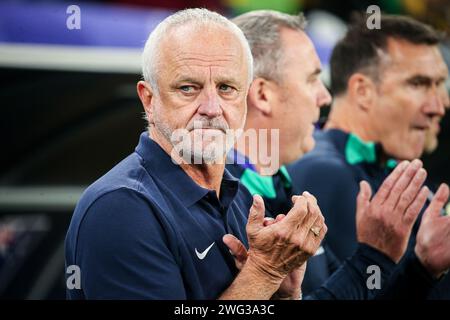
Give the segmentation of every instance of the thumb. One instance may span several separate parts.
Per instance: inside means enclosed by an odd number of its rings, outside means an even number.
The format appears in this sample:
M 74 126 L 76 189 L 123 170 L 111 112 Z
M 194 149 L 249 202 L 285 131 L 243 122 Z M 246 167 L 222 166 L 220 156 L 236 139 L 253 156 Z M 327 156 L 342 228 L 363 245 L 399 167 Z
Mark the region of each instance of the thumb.
M 254 195 L 253 198 L 253 203 L 250 209 L 248 218 L 247 227 L 248 233 L 256 232 L 263 227 L 265 212 L 265 208 L 263 199 L 258 195 Z
M 435 217 L 441 216 L 440 215 L 441 210 L 447 202 L 449 197 L 449 188 L 447 184 L 443 183 L 444 184 L 441 184 L 429 205 L 424 214 L 423 219 L 424 220 L 426 221 Z
M 357 211 L 356 210 L 357 219 L 363 215 L 367 209 L 370 203 L 370 199 L 372 194 L 372 191 L 370 185 L 364 180 L 360 182 L 360 190 L 357 196 L 356 202 L 357 201 L 356 205 Z
M 223 241 L 230 251 L 231 253 L 236 259 L 239 263 L 244 264 L 247 258 L 247 250 L 246 248 L 240 240 L 234 236 L 230 234 L 226 234 L 223 238 Z

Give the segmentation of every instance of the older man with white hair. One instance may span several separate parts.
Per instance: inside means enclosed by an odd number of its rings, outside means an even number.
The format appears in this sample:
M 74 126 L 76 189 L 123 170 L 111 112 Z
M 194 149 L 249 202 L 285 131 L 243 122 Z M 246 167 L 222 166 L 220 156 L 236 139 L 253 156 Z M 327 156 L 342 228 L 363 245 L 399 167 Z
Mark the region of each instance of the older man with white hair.
M 244 187 L 225 170 L 225 156 L 234 141 L 229 142 L 227 132 L 243 128 L 246 115 L 246 97 L 252 78 L 252 56 L 244 35 L 234 24 L 218 14 L 202 9 L 189 9 L 177 13 L 164 20 L 151 34 L 144 49 L 143 69 L 144 79 L 137 84 L 137 90 L 149 123 L 148 131 L 142 134 L 135 151 L 87 189 L 77 205 L 66 237 L 66 265 L 79 267 L 82 285 L 71 285 L 67 292 L 69 299 L 268 299 L 277 296 L 285 296 L 283 282 L 291 274 L 298 275 L 306 260 L 318 249 L 327 229 L 314 197 L 307 193 L 292 198 L 293 206 L 284 220 L 268 227 L 264 221 L 264 204 L 259 196 L 252 197 Z M 231 232 L 248 247 L 248 259 L 239 274 L 232 256 L 221 238 Z

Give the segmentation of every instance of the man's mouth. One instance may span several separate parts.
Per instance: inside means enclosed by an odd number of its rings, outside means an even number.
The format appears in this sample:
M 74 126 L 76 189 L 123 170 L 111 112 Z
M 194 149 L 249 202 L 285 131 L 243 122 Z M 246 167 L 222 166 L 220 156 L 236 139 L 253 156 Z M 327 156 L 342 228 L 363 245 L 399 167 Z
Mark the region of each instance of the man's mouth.
M 196 128 L 192 129 L 192 131 L 197 130 L 201 130 L 202 132 L 213 131 L 219 131 L 225 133 L 226 131 L 222 128 L 207 127 L 203 127 L 201 128 Z
M 430 128 L 433 133 L 437 135 L 438 134 L 439 134 L 441 129 L 440 124 L 439 122 L 433 122 Z
M 440 125 L 441 124 L 438 123 L 434 124 L 435 128 L 435 133 L 438 134 L 439 133 L 441 128 L 440 129 Z
M 413 125 L 412 128 L 413 130 L 417 130 L 422 131 L 424 132 L 430 128 L 430 126 L 425 124 L 422 124 L 418 125 Z

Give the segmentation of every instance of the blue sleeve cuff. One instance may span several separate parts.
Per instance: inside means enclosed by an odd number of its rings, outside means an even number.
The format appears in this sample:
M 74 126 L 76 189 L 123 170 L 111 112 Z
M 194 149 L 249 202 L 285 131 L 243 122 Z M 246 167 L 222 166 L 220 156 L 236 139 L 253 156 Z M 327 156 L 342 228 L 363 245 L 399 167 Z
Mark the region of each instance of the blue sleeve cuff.
M 439 281 L 439 280 L 433 277 L 424 267 L 421 263 L 413 250 L 410 250 L 398 265 L 398 266 L 393 273 L 386 286 L 375 298 L 378 299 L 408 299 L 421 300 L 426 299 L 429 294 Z
M 343 263 L 340 267 L 326 282 L 322 287 L 315 291 L 305 299 L 330 300 L 353 300 L 372 299 L 381 289 L 394 270 L 396 265 L 390 258 L 376 249 L 365 244 L 359 243 L 355 253 Z M 368 280 L 371 275 L 370 268 L 372 266 L 378 267 L 379 273 L 379 287 L 377 283 L 374 287 L 368 285 Z

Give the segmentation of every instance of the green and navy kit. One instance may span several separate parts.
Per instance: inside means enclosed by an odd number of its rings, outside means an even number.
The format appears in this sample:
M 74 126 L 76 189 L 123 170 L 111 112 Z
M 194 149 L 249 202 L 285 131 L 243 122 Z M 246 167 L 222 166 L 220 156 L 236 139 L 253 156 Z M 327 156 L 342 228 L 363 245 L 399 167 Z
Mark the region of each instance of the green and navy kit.
M 340 262 L 351 255 L 357 247 L 355 214 L 356 210 L 356 198 L 359 191 L 359 182 L 364 179 L 370 184 L 374 194 L 396 165 L 396 160 L 381 161 L 383 153 L 381 145 L 371 142 L 365 142 L 355 135 L 335 129 L 321 131 L 317 129 L 315 133 L 316 147 L 302 158 L 287 167 L 293 186 L 300 192 L 307 190 L 315 196 L 325 218 L 328 229 L 325 242 Z M 436 287 L 432 289 L 431 297 L 438 298 L 450 296 L 450 281 L 449 276 L 436 283 L 423 271 L 421 278 L 424 287 Z M 404 265 L 412 262 L 417 265 L 419 264 L 412 249 L 415 242 L 415 237 L 420 221 L 419 217 L 410 240 L 410 250 L 395 271 L 398 276 L 406 279 Z
M 264 176 L 259 174 L 254 166 L 246 156 L 233 149 L 227 156 L 227 170 L 234 176 L 239 179 L 241 183 L 245 186 L 252 195 L 261 195 L 264 199 L 266 210 L 269 215 L 274 217 L 278 214 L 286 214 L 292 206 L 291 198 L 294 193 L 292 189 L 292 181 L 284 165 L 272 176 Z
M 368 266 L 374 264 L 380 265 L 383 270 L 383 282 L 394 268 L 394 263 L 388 258 L 371 247 L 360 244 L 351 258 L 347 260 L 339 271 L 333 274 L 339 268 L 341 264 L 324 241 L 316 254 L 308 260 L 307 268 L 302 286 L 302 291 L 306 299 L 371 299 L 376 292 L 371 292 L 367 288 L 364 278 Z M 242 155 L 237 150 L 233 150 L 228 154 L 226 168 L 231 174 L 240 179 L 241 183 L 249 190 L 252 195 L 258 194 L 264 199 L 266 210 L 266 216 L 275 218 L 279 214 L 287 214 L 292 207 L 291 196 L 298 194 L 293 188 L 292 181 L 284 165 L 272 176 L 263 176 L 258 173 L 255 167 L 246 156 Z

